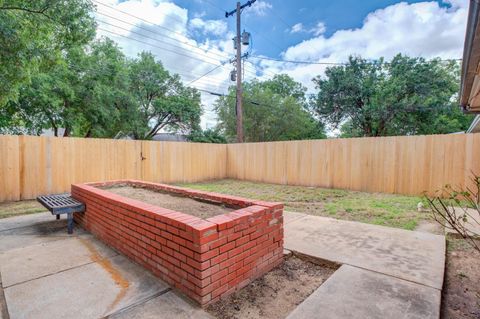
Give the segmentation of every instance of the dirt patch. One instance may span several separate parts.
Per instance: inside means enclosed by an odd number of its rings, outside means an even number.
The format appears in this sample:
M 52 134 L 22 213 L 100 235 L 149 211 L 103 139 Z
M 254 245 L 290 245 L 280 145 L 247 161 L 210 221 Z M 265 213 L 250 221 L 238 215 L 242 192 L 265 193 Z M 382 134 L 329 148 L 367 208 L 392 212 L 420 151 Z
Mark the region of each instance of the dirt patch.
M 319 265 L 291 256 L 284 261 L 284 263 L 253 282 L 241 290 L 207 307 L 207 312 L 220 319 L 255 319 L 259 318 L 270 319 L 284 318 L 321 285 L 336 269 Z
M 445 279 L 442 296 L 442 318 L 445 319 L 475 319 L 480 318 L 480 253 L 475 251 L 461 239 L 453 239 L 449 238 L 448 243 L 447 259 L 446 266 Z
M 121 186 L 113 186 L 102 188 L 103 189 L 116 194 L 129 198 L 141 201 L 146 203 L 195 216 L 203 219 L 227 213 L 233 211 L 235 208 L 228 207 L 224 205 L 186 197 L 165 192 L 130 186 L 123 185 Z
M 444 235 L 445 231 L 443 227 L 437 222 L 433 220 L 423 220 L 419 222 L 417 226 L 414 230 L 417 231 L 430 233 L 440 235 Z

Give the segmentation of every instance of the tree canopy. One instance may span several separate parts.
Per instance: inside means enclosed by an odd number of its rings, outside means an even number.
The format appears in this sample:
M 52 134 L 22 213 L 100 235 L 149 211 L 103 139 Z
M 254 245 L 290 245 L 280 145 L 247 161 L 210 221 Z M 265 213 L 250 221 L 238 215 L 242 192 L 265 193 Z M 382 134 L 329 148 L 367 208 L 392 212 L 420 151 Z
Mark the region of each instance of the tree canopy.
M 324 121 L 334 127 L 341 127 L 342 136 L 374 136 L 449 133 L 465 130 L 471 121 L 472 117 L 462 114 L 456 103 L 456 95 L 459 89 L 459 65 L 455 62 L 446 63 L 437 59 L 427 61 L 422 58 L 412 58 L 401 55 L 397 55 L 388 63 L 381 59 L 373 62 L 357 57 L 350 57 L 348 65 L 331 67 L 326 70 L 325 77 L 317 76 L 314 80 L 318 92 L 312 103 L 312 110 Z
M 262 81 L 255 80 L 244 83 L 243 92 L 243 120 L 245 141 L 249 142 L 266 141 L 274 141 L 307 139 L 324 138 L 325 134 L 323 126 L 320 122 L 316 121 L 309 112 L 305 94 L 306 88 L 286 75 L 277 75 L 270 80 Z M 236 128 L 235 89 L 231 87 L 228 95 L 218 99 L 215 108 L 219 122 L 218 127 L 225 135 L 228 140 L 235 140 Z
M 75 46 L 87 44 L 95 36 L 95 24 L 93 16 L 89 13 L 93 10 L 92 2 L 85 0 L 37 0 L 33 1 L 23 0 L 0 0 L 0 46 L 1 50 L 0 59 L 0 107 L 4 106 L 7 101 L 18 97 L 18 86 L 28 83 L 41 66 L 52 66 L 61 58 L 63 51 Z
M 197 129 L 192 131 L 192 133 L 188 136 L 188 140 L 192 142 L 205 143 L 227 143 L 227 141 L 225 137 L 220 133 L 218 129 L 210 129 L 202 130 L 199 128 Z
M 115 42 L 107 38 L 93 40 L 95 24 L 91 14 L 93 7 L 89 0 L 57 1 L 0 1 L 0 23 L 0 41 L 5 45 L 0 56 L 0 78 L 5 85 L 0 88 L 0 132 L 37 135 L 46 129 L 52 129 L 56 136 L 63 127 L 65 136 L 104 137 L 114 137 L 118 135 L 128 135 L 137 139 L 151 139 L 159 130 L 190 132 L 199 126 L 201 113 L 200 96 L 196 90 L 183 85 L 178 75 L 171 75 L 151 53 L 143 52 L 135 59 L 126 57 Z
M 159 131 L 163 129 L 172 129 L 189 130 L 195 127 L 199 124 L 202 111 L 201 106 L 200 95 L 197 90 L 187 87 L 183 85 L 179 76 L 175 75 L 171 76 L 161 63 L 156 61 L 152 53 L 142 52 L 137 59 L 130 62 L 129 68 L 130 90 L 132 92 L 135 102 L 135 111 L 131 120 L 133 125 L 132 130 L 135 138 L 148 139 L 152 137 Z

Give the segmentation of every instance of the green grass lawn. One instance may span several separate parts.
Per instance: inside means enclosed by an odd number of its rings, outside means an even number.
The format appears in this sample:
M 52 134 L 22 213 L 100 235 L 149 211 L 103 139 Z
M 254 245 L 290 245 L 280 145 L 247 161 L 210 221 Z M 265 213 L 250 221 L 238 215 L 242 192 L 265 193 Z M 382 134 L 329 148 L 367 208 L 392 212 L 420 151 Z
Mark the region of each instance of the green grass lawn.
M 178 184 L 184 187 L 233 195 L 261 200 L 284 202 L 285 210 L 305 213 L 315 215 L 331 217 L 339 219 L 356 221 L 411 230 L 415 229 L 421 221 L 430 219 L 428 212 L 417 212 L 417 204 L 423 200 L 419 197 L 384 194 L 375 194 L 352 191 L 311 187 L 279 185 L 226 179 L 214 181 L 189 184 Z
M 0 203 L 0 219 L 19 215 L 23 215 L 37 213 L 47 211 L 44 207 L 35 200 L 27 200 L 23 201 L 13 202 Z

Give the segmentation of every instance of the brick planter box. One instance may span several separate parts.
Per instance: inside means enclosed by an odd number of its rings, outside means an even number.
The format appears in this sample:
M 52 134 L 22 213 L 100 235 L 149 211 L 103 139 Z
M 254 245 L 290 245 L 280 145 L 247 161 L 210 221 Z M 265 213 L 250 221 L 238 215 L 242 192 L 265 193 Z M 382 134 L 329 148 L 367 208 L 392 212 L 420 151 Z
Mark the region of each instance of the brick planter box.
M 159 277 L 204 306 L 245 286 L 283 261 L 283 204 L 258 201 L 214 193 L 193 190 L 161 184 L 130 180 L 102 183 L 74 184 L 71 189 L 73 198 L 86 203 L 86 213 L 74 215 L 75 221 L 106 243 L 143 266 Z M 241 207 L 231 212 L 205 219 L 167 209 L 117 195 L 96 187 L 115 184 L 125 184 L 179 194 L 183 196 Z

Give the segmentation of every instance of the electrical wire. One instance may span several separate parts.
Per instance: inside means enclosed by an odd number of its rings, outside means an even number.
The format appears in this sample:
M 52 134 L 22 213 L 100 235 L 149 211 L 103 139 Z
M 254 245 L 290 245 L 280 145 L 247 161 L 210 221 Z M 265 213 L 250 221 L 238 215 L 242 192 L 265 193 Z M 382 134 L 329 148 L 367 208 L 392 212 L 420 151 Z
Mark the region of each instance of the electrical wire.
M 139 40 L 135 38 L 129 37 L 116 32 L 105 29 L 104 29 L 100 27 L 98 29 L 102 31 L 110 33 L 114 35 L 118 36 L 141 43 L 154 47 L 158 48 L 162 50 L 174 53 L 178 55 L 184 56 L 199 61 L 213 65 L 218 66 L 218 64 L 217 64 L 188 55 L 172 50 L 159 46 L 143 41 Z
M 199 77 L 189 82 L 187 85 L 190 85 L 197 81 L 198 81 L 209 74 L 217 69 L 223 65 L 219 65 L 212 69 L 207 72 Z
M 179 49 L 197 54 L 212 60 L 219 63 L 223 67 L 228 61 L 221 61 L 217 59 L 204 54 L 200 54 L 184 48 L 175 45 L 141 33 L 124 28 L 101 20 L 97 20 L 100 22 L 118 29 L 130 32 L 139 36 L 156 41 L 162 43 L 166 44 Z M 98 29 L 102 31 L 108 32 L 116 35 L 149 45 L 171 52 L 175 53 L 176 51 L 162 47 L 153 45 L 150 43 L 142 41 L 132 37 L 127 36 L 99 27 Z M 182 53 L 177 53 L 184 56 L 185 56 L 214 65 L 218 65 L 210 61 L 199 59 L 190 55 L 186 55 Z M 247 70 L 247 71 L 256 75 L 255 71 Z
M 268 57 L 265 56 L 251 55 L 252 58 L 256 59 L 273 61 L 285 63 L 303 64 L 318 65 L 347 65 L 350 63 L 344 62 L 321 62 L 307 61 L 291 60 L 287 60 Z M 462 61 L 463 60 L 459 58 L 457 59 L 441 59 L 437 61 L 444 62 Z M 384 62 L 384 64 L 392 64 L 389 62 Z M 422 63 L 429 63 L 429 61 L 426 61 Z M 372 64 L 377 62 L 368 62 Z M 421 63 L 423 62 L 418 62 Z
M 156 35 L 160 35 L 167 38 L 180 43 L 194 48 L 202 51 L 206 50 L 196 45 L 190 43 L 186 41 L 181 41 L 178 39 L 164 34 L 160 34 L 142 26 L 142 25 L 135 24 L 101 12 L 96 11 L 98 12 L 96 13 L 109 18 L 110 18 L 137 28 L 147 31 Z M 230 57 L 226 54 L 219 53 L 215 52 L 209 52 L 223 59 L 229 58 Z M 160 28 L 162 26 L 151 23 L 151 26 L 156 28 Z M 111 24 L 110 23 L 103 21 L 100 22 Z M 136 19 L 140 19 L 142 18 L 138 18 Z
M 216 59 L 204 54 L 200 54 L 184 48 L 164 41 L 158 39 L 138 32 L 121 27 L 101 20 L 97 20 L 100 22 L 105 24 L 133 34 L 135 34 L 145 38 L 153 40 L 157 42 L 172 46 L 172 47 L 199 55 L 199 56 L 210 59 L 216 62 L 223 63 L 217 59 Z

